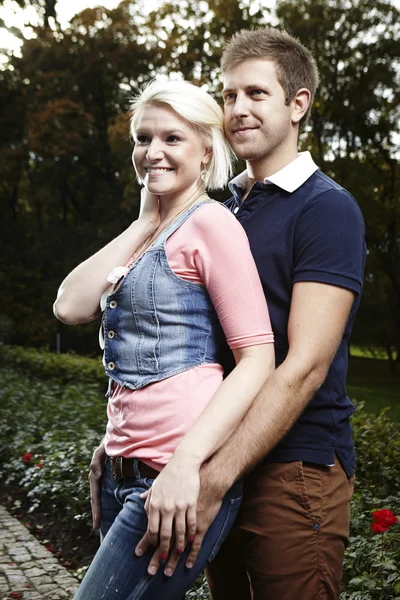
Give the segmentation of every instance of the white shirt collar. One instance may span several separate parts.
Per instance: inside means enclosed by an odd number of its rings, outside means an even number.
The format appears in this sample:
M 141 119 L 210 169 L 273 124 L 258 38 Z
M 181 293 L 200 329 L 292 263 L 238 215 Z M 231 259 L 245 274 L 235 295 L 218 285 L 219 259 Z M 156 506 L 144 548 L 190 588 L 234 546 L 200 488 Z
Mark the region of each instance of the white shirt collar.
M 298 154 L 297 158 L 277 172 L 263 180 L 265 184 L 271 183 L 279 187 L 288 192 L 292 193 L 302 185 L 318 168 L 311 156 L 310 152 L 306 151 Z M 233 194 L 233 185 L 242 188 L 246 188 L 248 181 L 248 175 L 246 170 L 234 178 L 229 184 L 229 188 Z

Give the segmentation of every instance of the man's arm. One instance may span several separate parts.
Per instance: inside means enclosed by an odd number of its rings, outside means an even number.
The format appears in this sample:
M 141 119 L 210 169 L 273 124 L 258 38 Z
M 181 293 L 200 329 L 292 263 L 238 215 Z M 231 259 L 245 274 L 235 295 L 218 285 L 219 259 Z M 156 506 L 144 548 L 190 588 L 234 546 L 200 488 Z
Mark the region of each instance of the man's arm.
M 186 565 L 190 566 L 194 563 L 206 531 L 216 515 L 224 495 L 238 478 L 250 470 L 270 452 L 294 424 L 324 380 L 342 338 L 343 333 L 354 299 L 353 292 L 339 287 L 313 282 L 299 282 L 294 285 L 288 327 L 289 351 L 285 360 L 266 382 L 240 425 L 227 441 L 201 470 L 201 488 L 198 502 L 197 531 Z M 178 558 L 173 553 L 165 568 L 174 569 Z M 156 552 L 149 567 L 159 567 L 159 556 Z

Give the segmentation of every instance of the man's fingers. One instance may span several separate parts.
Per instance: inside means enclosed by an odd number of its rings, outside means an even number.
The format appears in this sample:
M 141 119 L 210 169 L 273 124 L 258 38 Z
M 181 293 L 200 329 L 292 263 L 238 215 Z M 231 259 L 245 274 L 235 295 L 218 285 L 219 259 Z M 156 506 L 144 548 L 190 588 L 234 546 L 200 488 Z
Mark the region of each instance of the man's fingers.
M 90 494 L 92 514 L 92 518 L 93 528 L 97 530 L 100 526 L 101 512 L 101 479 L 96 479 L 92 471 L 89 473 Z
M 164 568 L 164 574 L 169 577 L 172 576 L 175 570 L 180 558 L 181 554 L 179 553 L 178 552 L 176 547 L 175 547 L 171 549 L 169 557 L 167 562 Z
M 135 555 L 139 557 L 143 555 L 151 546 L 147 530 L 144 536 L 143 536 L 137 545 L 135 549 Z
M 149 564 L 147 571 L 150 575 L 155 575 L 157 572 L 160 566 L 162 561 L 161 558 L 161 551 L 159 547 L 155 550 L 155 551 Z
M 102 478 L 106 456 L 104 444 L 100 444 L 96 449 L 93 454 L 90 466 L 90 470 L 94 477 L 98 480 Z
M 186 562 L 186 568 L 192 568 L 198 555 L 201 548 L 204 536 L 206 532 L 197 532 L 192 543 L 191 544 L 191 548 L 188 556 Z

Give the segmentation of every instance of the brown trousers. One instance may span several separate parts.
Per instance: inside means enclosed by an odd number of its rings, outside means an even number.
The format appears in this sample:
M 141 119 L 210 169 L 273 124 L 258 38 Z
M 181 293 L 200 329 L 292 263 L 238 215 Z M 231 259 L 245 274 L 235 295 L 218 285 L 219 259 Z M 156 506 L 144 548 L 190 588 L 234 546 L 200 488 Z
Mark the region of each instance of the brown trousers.
M 348 541 L 350 502 L 354 486 L 354 478 L 349 479 L 337 459 L 334 467 L 329 467 L 300 462 L 262 464 L 246 477 L 243 505 L 235 526 L 216 557 L 207 570 L 207 577 L 213 600 L 338 600 L 340 593 L 343 557 Z

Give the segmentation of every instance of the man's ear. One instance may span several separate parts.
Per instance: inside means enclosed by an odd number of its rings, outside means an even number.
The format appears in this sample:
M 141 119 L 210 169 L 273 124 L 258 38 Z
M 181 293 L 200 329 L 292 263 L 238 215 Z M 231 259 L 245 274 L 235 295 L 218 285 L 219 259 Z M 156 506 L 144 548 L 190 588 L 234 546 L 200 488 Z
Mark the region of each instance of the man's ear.
M 311 92 L 306 88 L 300 88 L 296 93 L 294 97 L 291 102 L 292 111 L 291 115 L 292 123 L 299 123 L 302 118 L 306 112 L 309 106 L 311 98 Z

